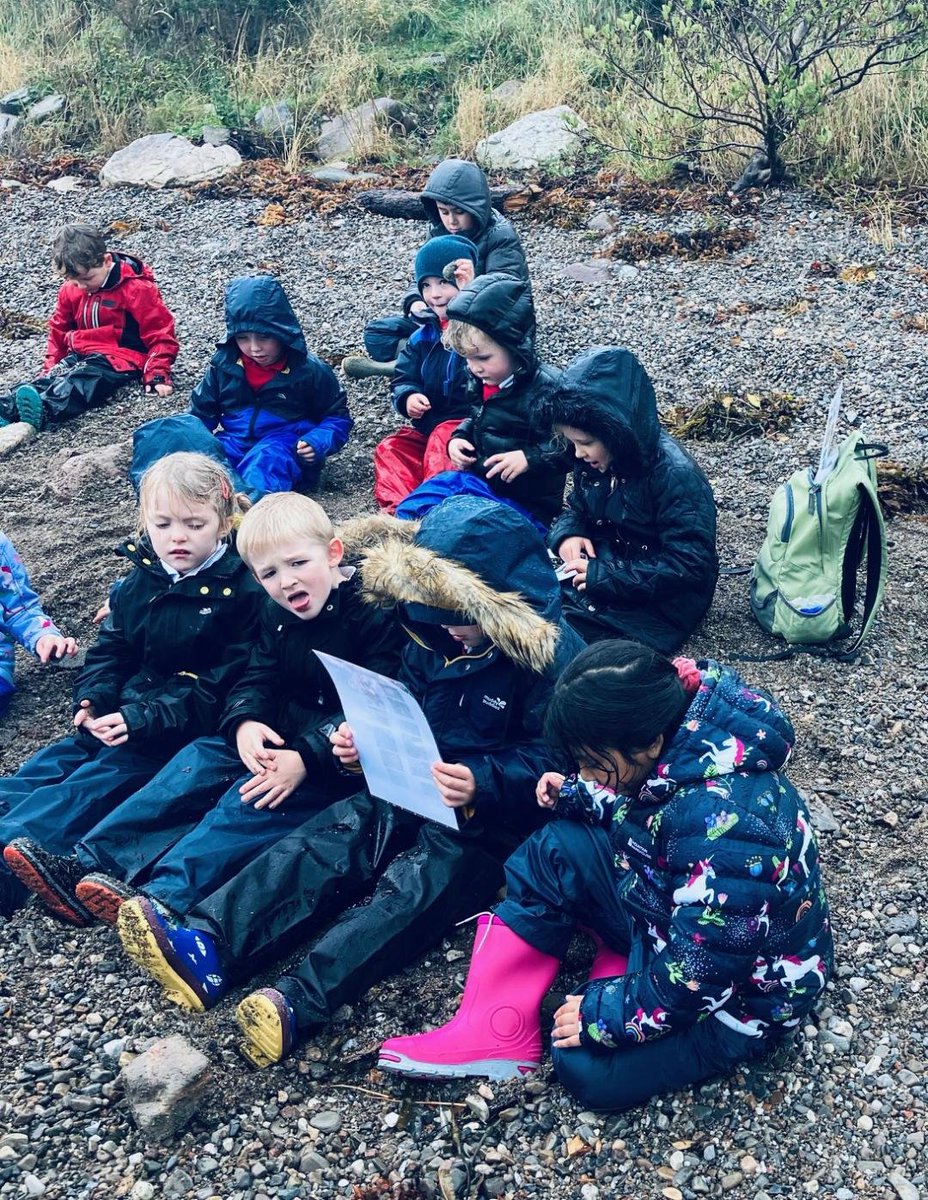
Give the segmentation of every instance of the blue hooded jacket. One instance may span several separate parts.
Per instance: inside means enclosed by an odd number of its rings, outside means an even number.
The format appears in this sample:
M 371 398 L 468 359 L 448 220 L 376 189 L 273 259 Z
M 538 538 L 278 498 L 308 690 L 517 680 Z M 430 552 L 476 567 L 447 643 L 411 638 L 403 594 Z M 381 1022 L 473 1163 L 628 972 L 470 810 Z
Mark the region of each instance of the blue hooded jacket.
M 226 336 L 218 345 L 208 370 L 191 395 L 190 410 L 212 433 L 221 424 L 225 430 L 252 443 L 292 425 L 294 435 L 309 443 L 321 460 L 345 446 L 353 424 L 344 392 L 331 368 L 309 352 L 297 318 L 281 284 L 270 275 L 233 278 L 225 293 Z M 278 339 L 286 350 L 287 366 L 256 391 L 247 382 L 235 338 L 249 331 Z

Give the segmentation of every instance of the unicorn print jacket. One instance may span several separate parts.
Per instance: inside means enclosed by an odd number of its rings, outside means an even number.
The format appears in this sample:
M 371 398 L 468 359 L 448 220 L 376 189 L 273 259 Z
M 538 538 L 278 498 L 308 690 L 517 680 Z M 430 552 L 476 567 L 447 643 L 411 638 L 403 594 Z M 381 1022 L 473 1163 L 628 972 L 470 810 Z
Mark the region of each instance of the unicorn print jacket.
M 615 849 L 618 887 L 633 927 L 629 975 L 589 983 L 581 1005 L 582 1043 L 612 1047 L 674 1033 L 697 1021 L 712 1018 L 747 1036 L 775 1039 L 783 1030 L 798 1025 L 814 1006 L 833 967 L 833 944 L 812 822 L 801 796 L 782 773 L 795 739 L 790 721 L 769 697 L 746 686 L 733 670 L 706 659 L 698 664 L 700 682 L 680 728 L 665 746 L 654 775 L 634 798 L 575 789 L 562 815 L 608 824 Z

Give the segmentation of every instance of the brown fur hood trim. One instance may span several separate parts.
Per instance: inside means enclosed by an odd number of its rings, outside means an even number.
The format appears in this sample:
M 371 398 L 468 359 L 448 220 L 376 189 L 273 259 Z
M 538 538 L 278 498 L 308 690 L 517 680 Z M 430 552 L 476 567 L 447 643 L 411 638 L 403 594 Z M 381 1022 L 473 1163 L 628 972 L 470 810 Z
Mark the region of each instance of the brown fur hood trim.
M 412 543 L 419 524 L 382 515 L 350 521 L 338 531 L 349 549 L 360 556 L 360 571 L 367 600 L 384 605 L 416 603 L 448 610 L 466 612 L 509 659 L 536 673 L 543 673 L 554 661 L 559 632 L 558 627 L 540 615 L 520 593 L 514 591 L 498 592 L 476 572 L 425 547 Z

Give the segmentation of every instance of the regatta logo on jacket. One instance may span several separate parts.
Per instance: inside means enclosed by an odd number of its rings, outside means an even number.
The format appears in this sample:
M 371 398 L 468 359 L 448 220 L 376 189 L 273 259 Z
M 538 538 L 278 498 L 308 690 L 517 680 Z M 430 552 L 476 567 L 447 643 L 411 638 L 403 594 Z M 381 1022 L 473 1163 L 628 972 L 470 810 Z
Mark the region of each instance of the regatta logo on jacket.
M 482 703 L 490 707 L 495 711 L 502 711 L 506 709 L 507 705 L 507 701 L 500 697 L 492 697 L 485 694 L 482 699 Z

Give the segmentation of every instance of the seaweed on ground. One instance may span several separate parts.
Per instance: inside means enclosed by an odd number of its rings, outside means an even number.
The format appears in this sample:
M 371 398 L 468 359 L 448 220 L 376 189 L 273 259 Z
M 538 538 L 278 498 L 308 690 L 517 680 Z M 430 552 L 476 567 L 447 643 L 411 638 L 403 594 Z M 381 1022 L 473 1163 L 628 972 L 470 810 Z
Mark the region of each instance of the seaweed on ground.
M 714 441 L 725 441 L 731 438 L 765 436 L 785 431 L 803 408 L 805 402 L 789 393 L 773 391 L 766 393 L 746 393 L 741 395 L 719 394 L 704 399 L 691 408 L 678 404 L 661 414 L 662 425 L 675 437 Z

